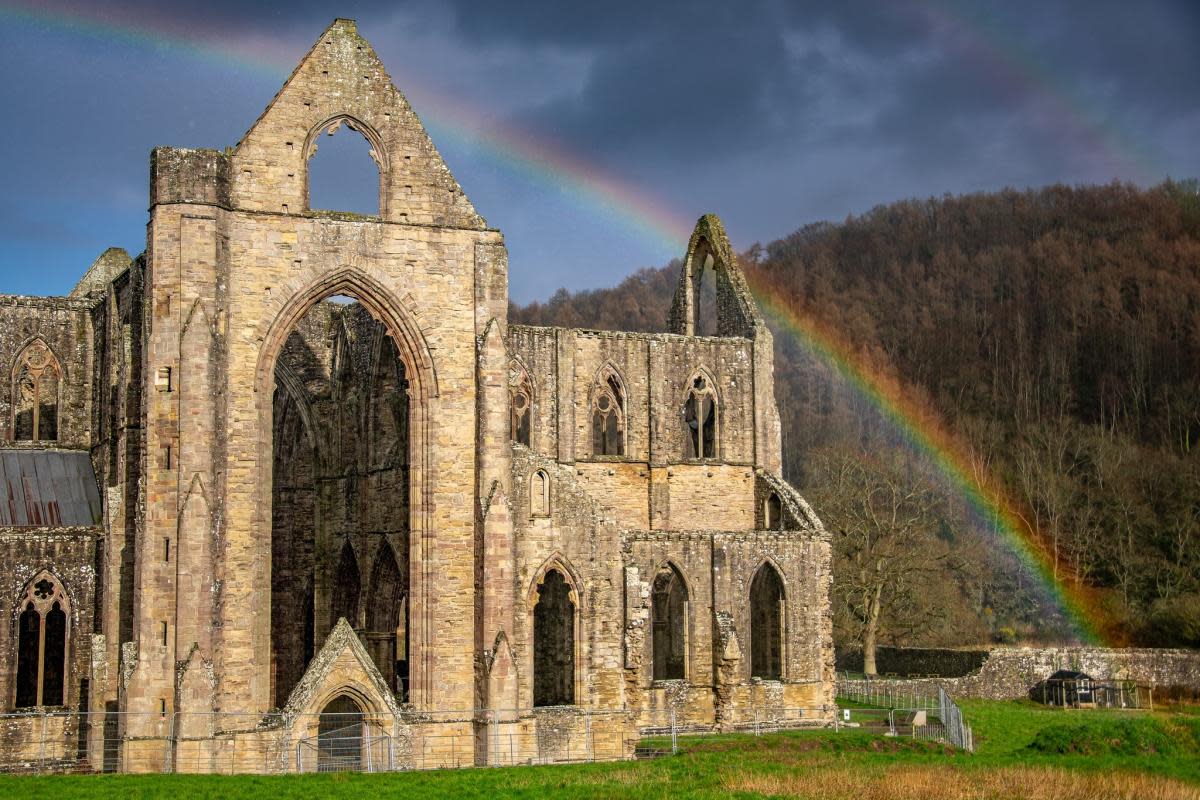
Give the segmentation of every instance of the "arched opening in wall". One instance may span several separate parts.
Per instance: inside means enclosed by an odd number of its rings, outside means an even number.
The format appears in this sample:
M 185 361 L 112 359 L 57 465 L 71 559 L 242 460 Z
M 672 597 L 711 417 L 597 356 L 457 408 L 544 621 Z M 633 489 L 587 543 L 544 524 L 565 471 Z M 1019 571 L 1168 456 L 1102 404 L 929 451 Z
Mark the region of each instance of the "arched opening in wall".
M 37 338 L 21 352 L 14 365 L 12 388 L 13 408 L 13 438 L 18 441 L 57 441 L 58 433 L 61 367 L 46 343 Z
M 783 659 L 783 647 L 784 594 L 782 580 L 774 567 L 766 562 L 754 576 L 750 589 L 750 604 L 751 676 L 763 679 L 778 680 L 782 679 Z
M 626 428 L 625 395 L 622 383 L 613 370 L 605 368 L 601 373 L 593 391 L 592 414 L 592 448 L 594 456 L 624 456 Z
M 685 432 L 686 459 L 718 459 L 717 410 L 716 394 L 708 377 L 701 372 L 691 378 L 683 410 L 683 417 Z
M 17 665 L 15 706 L 19 708 L 64 705 L 66 696 L 66 662 L 68 650 L 68 609 L 67 598 L 59 582 L 51 576 L 43 574 L 29 584 L 18 607 L 22 609 L 18 617 Z
M 340 552 L 332 589 L 332 621 L 335 626 L 340 619 L 344 619 L 356 630 L 360 628 L 359 611 L 359 603 L 362 585 L 361 577 L 353 547 L 347 537 Z
M 514 364 L 510 369 L 510 434 L 512 442 L 524 445 L 528 447 L 531 441 L 532 391 L 531 383 L 524 369 Z
M 314 304 L 290 330 L 276 359 L 272 427 L 271 645 L 274 703 L 282 708 L 338 619 L 344 617 L 364 641 L 382 675 L 403 700 L 408 682 L 408 615 L 404 611 L 409 590 L 410 407 L 405 365 L 387 328 L 354 298 L 337 294 Z
M 550 569 L 538 586 L 534 615 L 534 662 L 533 667 L 534 689 L 534 707 L 570 705 L 575 704 L 575 625 L 576 607 L 571 595 L 571 588 L 563 574 L 555 569 Z
M 366 137 L 360 132 L 352 128 L 350 121 L 339 119 L 327 125 L 313 138 L 308 156 L 308 207 L 312 210 L 340 211 L 373 216 L 380 215 L 381 180 L 378 158 Z
M 531 517 L 547 517 L 550 513 L 550 483 L 547 473 L 542 470 L 536 470 L 531 477 L 530 490 Z
M 339 695 L 327 704 L 320 714 L 318 728 L 318 772 L 357 772 L 362 768 L 362 758 L 364 720 L 362 711 L 356 702 L 348 695 Z
M 765 527 L 768 530 L 782 530 L 783 522 L 782 504 L 779 495 L 773 491 L 766 498 L 764 511 Z
M 653 680 L 680 680 L 685 678 L 686 670 L 688 598 L 687 589 L 681 576 L 673 566 L 669 565 L 659 570 L 652 585 L 652 628 Z
M 401 648 L 406 646 L 407 641 L 401 641 L 398 634 L 404 602 L 404 588 L 405 583 L 390 543 L 385 538 L 380 544 L 373 569 L 366 605 L 366 626 L 365 639 L 373 659 L 385 680 L 403 703 L 408 682 L 407 667 L 407 653 Z
M 715 336 L 718 332 L 717 318 L 718 314 L 716 284 L 715 261 L 708 241 L 702 238 L 698 243 L 692 259 L 693 271 L 693 290 L 694 336 Z

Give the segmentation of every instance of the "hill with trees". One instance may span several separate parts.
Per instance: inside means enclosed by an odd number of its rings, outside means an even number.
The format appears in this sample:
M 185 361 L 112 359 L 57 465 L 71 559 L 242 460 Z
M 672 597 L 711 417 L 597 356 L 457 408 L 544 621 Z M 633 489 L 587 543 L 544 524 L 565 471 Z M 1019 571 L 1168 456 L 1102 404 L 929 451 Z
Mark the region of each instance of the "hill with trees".
M 752 287 L 852 344 L 861 366 L 891 378 L 970 449 L 1043 538 L 1059 581 L 1086 585 L 1102 606 L 1114 637 L 1129 643 L 1200 645 L 1200 195 L 1195 181 L 1169 182 L 1147 190 L 1125 185 L 1048 188 L 898 202 L 836 224 L 814 223 L 766 246 L 754 245 L 740 259 Z M 1052 611 L 1035 575 L 1017 560 L 884 415 L 832 366 L 784 330 L 776 330 L 776 389 L 783 421 L 786 477 L 807 493 L 835 537 L 835 632 L 837 639 L 913 645 L 1059 639 L 1067 635 L 1066 621 Z M 643 270 L 612 289 L 555 294 L 549 301 L 511 310 L 513 322 L 647 331 L 663 330 L 679 264 L 662 268 Z M 864 522 L 878 516 L 880 502 L 905 523 L 887 531 L 868 531 Z

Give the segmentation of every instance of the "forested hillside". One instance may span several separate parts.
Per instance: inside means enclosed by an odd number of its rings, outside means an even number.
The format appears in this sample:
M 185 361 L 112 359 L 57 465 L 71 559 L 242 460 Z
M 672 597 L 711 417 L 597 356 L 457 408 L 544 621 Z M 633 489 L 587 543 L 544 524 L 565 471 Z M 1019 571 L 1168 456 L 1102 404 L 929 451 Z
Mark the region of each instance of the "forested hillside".
M 1200 200 L 1194 180 L 1143 190 L 1124 185 L 1015 191 L 895 203 L 838 224 L 818 223 L 742 255 L 742 265 L 756 291 L 769 291 L 801 315 L 829 327 L 854 346 L 871 371 L 894 375 L 908 395 L 941 417 L 1015 500 L 1057 557 L 1060 580 L 1092 585 L 1127 642 L 1200 645 Z M 915 469 L 903 437 L 829 367 L 785 331 L 776 331 L 777 394 L 783 419 L 786 476 L 811 496 L 838 543 L 835 615 L 839 639 L 860 639 L 874 626 L 881 641 L 911 644 L 1055 638 L 1063 622 L 1049 614 L 1029 576 L 930 469 Z M 643 271 L 611 290 L 556 294 L 548 303 L 513 309 L 512 320 L 540 324 L 661 331 L 677 273 L 676 265 Z M 910 523 L 880 550 L 877 536 L 859 526 L 871 487 L 902 485 L 906 505 L 893 515 Z

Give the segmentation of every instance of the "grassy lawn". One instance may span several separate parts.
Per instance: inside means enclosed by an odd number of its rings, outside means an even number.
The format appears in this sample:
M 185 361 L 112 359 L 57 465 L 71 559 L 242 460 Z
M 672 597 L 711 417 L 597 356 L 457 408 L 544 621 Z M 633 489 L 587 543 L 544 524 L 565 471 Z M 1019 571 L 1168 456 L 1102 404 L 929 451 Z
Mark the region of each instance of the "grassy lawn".
M 834 800 L 911 800 L 931 798 L 1026 798 L 1065 800 L 1100 798 L 1180 798 L 1200 800 L 1200 714 L 1053 710 L 1022 702 L 965 701 L 961 705 L 975 732 L 977 753 L 964 755 L 935 744 L 873 736 L 855 731 L 788 732 L 757 737 L 741 734 L 680 739 L 681 754 L 647 762 L 467 770 L 376 775 L 233 776 L 92 776 L 0 778 L 0 787 L 14 797 L 215 798 L 419 797 L 424 798 L 660 798 L 789 797 Z

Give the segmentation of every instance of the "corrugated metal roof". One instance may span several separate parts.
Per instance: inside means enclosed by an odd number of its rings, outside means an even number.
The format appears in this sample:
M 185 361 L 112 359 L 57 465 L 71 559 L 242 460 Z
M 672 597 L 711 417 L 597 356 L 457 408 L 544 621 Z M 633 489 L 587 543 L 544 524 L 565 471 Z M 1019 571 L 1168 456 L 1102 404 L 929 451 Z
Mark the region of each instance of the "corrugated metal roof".
M 0 456 L 0 527 L 47 527 L 92 526 L 101 524 L 102 509 L 98 486 L 89 454 L 85 452 L 31 449 L 2 449 Z

